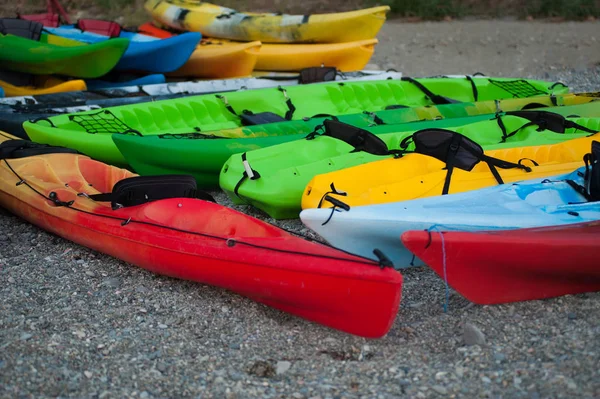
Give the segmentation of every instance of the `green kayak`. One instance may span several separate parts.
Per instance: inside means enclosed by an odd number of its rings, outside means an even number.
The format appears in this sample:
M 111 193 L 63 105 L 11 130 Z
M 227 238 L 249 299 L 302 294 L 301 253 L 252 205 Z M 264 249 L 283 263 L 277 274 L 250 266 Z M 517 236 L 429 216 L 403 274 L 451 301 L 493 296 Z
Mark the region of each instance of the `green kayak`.
M 568 88 L 563 84 L 532 80 L 478 77 L 429 78 L 417 79 L 404 77 L 400 80 L 360 81 L 356 82 L 337 82 L 243 91 L 221 94 L 212 94 L 122 106 L 67 115 L 60 115 L 35 122 L 26 122 L 23 126 L 30 138 L 37 142 L 73 148 L 98 160 L 121 166 L 127 165 L 111 138 L 112 133 L 126 133 L 139 135 L 176 134 L 198 132 L 208 132 L 239 127 L 245 124 L 254 125 L 287 120 L 296 120 L 321 114 L 338 115 L 379 111 L 388 108 L 398 108 L 481 100 L 480 101 L 568 93 Z M 213 133 L 222 136 L 220 132 Z
M 168 134 L 142 137 L 134 135 L 114 134 L 112 138 L 129 165 L 138 173 L 144 175 L 171 174 L 193 174 L 201 188 L 210 189 L 218 186 L 219 174 L 223 165 L 231 155 L 302 139 L 322 124 L 325 118 L 313 118 L 308 120 L 292 121 L 243 127 L 245 139 L 216 139 L 212 136 L 195 133 L 178 135 Z M 355 114 L 340 116 L 339 121 L 363 128 L 375 134 L 416 130 L 428 127 L 444 127 L 459 126 L 490 118 L 498 111 L 511 111 L 556 105 L 570 105 L 587 103 L 599 98 L 597 92 L 584 94 L 568 94 L 551 97 L 547 96 L 524 99 L 513 99 L 494 101 L 451 104 L 380 111 L 370 114 Z M 254 137 L 263 132 L 269 137 Z M 427 124 L 418 121 L 432 121 Z
M 373 146 L 374 141 L 381 140 L 385 150 L 413 149 L 410 139 L 414 131 L 371 136 L 356 133 L 357 128 L 348 125 L 340 132 L 338 122 L 329 123 L 338 127 L 336 131 L 327 129 L 325 134 L 301 141 L 286 143 L 271 147 L 234 155 L 224 164 L 220 177 L 220 186 L 236 204 L 249 204 L 261 209 L 275 219 L 297 218 L 301 208 L 301 200 L 304 188 L 314 176 L 390 157 L 392 153 L 356 151 L 363 146 Z M 563 134 L 548 130 L 538 130 L 542 127 L 555 125 L 546 122 L 557 118 L 549 118 L 547 114 L 530 119 L 511 115 L 495 117 L 491 120 L 479 122 L 451 129 L 468 137 L 480 144 L 484 149 L 488 149 L 548 144 L 589 135 L 591 130 L 600 131 L 600 102 L 579 106 L 596 108 L 590 112 L 597 118 L 566 118 L 566 122 L 559 125 L 563 127 L 575 124 L 580 128 L 566 128 Z M 573 111 L 564 107 L 556 112 L 567 116 Z M 542 111 L 514 111 L 518 112 L 538 112 Z M 579 109 L 576 114 L 585 114 Z
M 0 64 L 2 68 L 34 74 L 57 74 L 81 78 L 95 78 L 105 75 L 117 64 L 129 45 L 129 40 L 117 38 L 94 44 L 87 44 L 44 33 L 42 33 L 37 41 L 9 34 L 5 35 L 0 34 Z

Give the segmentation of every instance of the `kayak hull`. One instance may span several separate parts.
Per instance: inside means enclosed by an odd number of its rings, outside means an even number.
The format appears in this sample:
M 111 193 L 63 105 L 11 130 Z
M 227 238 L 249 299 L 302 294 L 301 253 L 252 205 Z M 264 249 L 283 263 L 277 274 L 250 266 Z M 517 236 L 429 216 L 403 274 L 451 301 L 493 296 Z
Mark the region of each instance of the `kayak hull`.
M 462 232 L 442 232 L 408 231 L 401 236 L 403 244 L 430 267 L 453 288 L 466 298 L 475 303 L 485 305 L 534 300 L 587 292 L 600 291 L 600 269 L 598 265 L 598 246 L 600 242 L 600 222 L 529 229 L 472 233 Z
M 0 62 L 3 68 L 19 72 L 43 75 L 57 74 L 81 78 L 96 78 L 104 75 L 114 68 L 129 45 L 129 41 L 125 39 L 112 39 L 101 43 L 87 44 L 71 41 L 67 39 L 42 34 L 42 36 L 47 42 L 39 42 L 11 35 L 0 36 Z M 51 44 L 55 42 L 61 45 Z
M 165 0 L 148 0 L 145 4 L 145 8 L 155 20 L 162 24 L 178 30 L 186 30 L 200 32 L 205 36 L 243 41 L 260 41 L 264 43 L 341 43 L 375 38 L 385 21 L 389 6 L 383 6 L 354 11 L 328 14 L 301 15 L 261 14 L 245 13 L 203 2 L 196 2 Z
M 424 265 L 423 261 L 398 243 L 397 238 L 407 231 L 413 230 L 430 231 L 458 231 L 465 232 L 506 230 L 587 222 L 600 219 L 600 203 L 588 202 L 565 181 L 570 179 L 583 186 L 584 167 L 570 173 L 543 179 L 528 180 L 512 184 L 500 185 L 465 193 L 434 197 L 384 204 L 352 207 L 347 211 L 339 209 L 334 212 L 330 209 L 306 209 L 299 214 L 302 222 L 336 248 L 376 260 L 373 250 L 379 249 L 399 268 Z
M 69 154 L 52 154 L 6 161 L 0 167 L 0 206 L 42 228 L 69 240 L 160 274 L 221 287 L 298 316 L 353 334 L 374 338 L 384 336 L 393 324 L 400 302 L 402 276 L 391 268 L 382 269 L 376 264 L 291 235 L 273 226 L 215 203 L 186 198 L 167 199 L 136 206 L 112 210 L 110 205 L 101 205 L 76 193 L 80 190 L 90 194 L 105 190 L 114 182 L 133 175 L 129 172 L 105 165 L 81 155 Z M 42 197 L 25 184 L 15 185 L 21 178 L 45 196 L 54 191 L 61 201 L 75 200 L 70 207 L 58 206 Z

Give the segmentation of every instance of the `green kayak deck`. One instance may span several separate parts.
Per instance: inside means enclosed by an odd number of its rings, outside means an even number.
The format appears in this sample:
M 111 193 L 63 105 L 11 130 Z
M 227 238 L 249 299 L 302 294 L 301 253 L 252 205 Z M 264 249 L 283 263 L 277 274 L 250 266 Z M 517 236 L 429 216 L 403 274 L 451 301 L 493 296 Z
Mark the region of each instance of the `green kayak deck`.
M 297 218 L 301 208 L 301 201 L 303 190 L 312 178 L 317 175 L 383 159 L 391 155 L 375 155 L 362 151 L 353 152 L 354 147 L 346 142 L 332 137 L 321 135 L 312 139 L 286 143 L 241 154 L 232 155 L 223 167 L 220 177 L 220 186 L 236 204 L 249 204 L 261 209 L 275 219 Z M 486 149 L 490 149 L 548 144 L 589 135 L 591 133 L 575 129 L 568 129 L 562 134 L 547 130 L 537 131 L 544 122 L 532 126 L 529 120 L 520 117 L 506 115 L 492 120 L 478 122 L 451 129 L 472 139 Z M 386 144 L 388 149 L 401 149 L 401 141 L 412 135 L 413 131 L 392 133 L 377 136 Z M 600 130 L 600 103 L 591 103 L 597 107 L 592 112 L 597 118 L 568 118 L 568 120 L 593 130 Z M 506 132 L 516 132 L 503 141 L 503 133 L 499 121 L 503 122 Z M 558 113 L 569 115 L 571 111 L 566 108 L 558 109 Z M 255 178 L 248 178 L 250 169 Z
M 223 165 L 231 155 L 302 139 L 322 124 L 325 118 L 315 118 L 304 121 L 292 121 L 240 128 L 246 131 L 245 138 L 237 139 L 221 139 L 199 133 L 179 135 L 168 134 L 142 137 L 134 135 L 114 134 L 112 138 L 129 165 L 138 173 L 144 175 L 171 174 L 192 174 L 197 180 L 199 187 L 206 189 L 218 187 L 219 174 Z M 583 104 L 600 98 L 596 93 L 586 93 L 581 95 L 569 94 L 552 97 L 546 96 L 527 99 L 515 99 L 399 109 L 375 112 L 374 115 L 358 114 L 340 116 L 339 120 L 365 129 L 375 134 L 416 130 L 428 127 L 444 127 L 459 126 L 490 118 L 498 111 L 511 111 L 556 105 L 568 106 L 564 112 L 568 115 L 576 113 L 578 108 L 569 105 Z M 582 108 L 588 117 L 595 110 L 600 116 L 600 101 L 588 110 Z M 253 132 L 265 132 L 270 135 L 266 137 L 253 137 Z M 374 118 L 387 123 L 377 125 L 374 120 Z
M 30 138 L 37 142 L 73 148 L 96 159 L 120 166 L 126 165 L 126 161 L 111 139 L 113 133 L 128 133 L 142 136 L 164 134 L 202 133 L 211 132 L 216 136 L 235 137 L 253 137 L 239 134 L 240 130 L 236 130 L 236 136 L 230 136 L 227 129 L 240 127 L 250 117 L 267 112 L 289 120 L 299 120 L 321 114 L 342 115 L 380 111 L 388 108 L 424 106 L 452 102 L 465 102 L 495 100 L 567 93 L 568 89 L 564 84 L 532 80 L 479 77 L 448 77 L 414 79 L 405 77 L 400 80 L 365 81 L 355 82 L 334 82 L 278 88 L 241 91 L 230 93 L 195 96 L 109 108 L 67 115 L 58 115 L 35 123 L 27 122 L 22 125 Z

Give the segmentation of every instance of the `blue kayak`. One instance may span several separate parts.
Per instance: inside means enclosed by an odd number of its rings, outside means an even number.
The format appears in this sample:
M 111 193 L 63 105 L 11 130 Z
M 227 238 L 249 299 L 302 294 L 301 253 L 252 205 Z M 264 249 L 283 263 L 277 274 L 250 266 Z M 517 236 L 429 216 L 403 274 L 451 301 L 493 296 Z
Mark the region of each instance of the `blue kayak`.
M 2 88 L 0 86 L 0 98 L 3 98 L 4 96 L 4 92 Z
M 201 33 L 188 32 L 165 39 L 160 39 L 128 31 L 121 31 L 118 37 L 130 40 L 130 45 L 115 68 L 115 70 L 135 70 L 156 73 L 165 73 L 175 71 L 185 64 L 201 40 Z M 57 28 L 47 27 L 43 28 L 53 34 L 86 43 L 91 44 L 111 39 L 110 37 L 78 29 L 72 25 L 67 25 Z
M 147 85 L 162 84 L 166 83 L 166 77 L 162 74 L 151 74 L 144 76 L 140 77 L 131 79 L 119 79 L 115 80 L 107 79 L 94 79 L 86 80 L 86 85 L 88 90 L 94 90 L 118 88 L 133 86 L 140 86 Z
M 411 230 L 456 231 L 466 232 L 504 230 L 569 224 L 600 220 L 600 202 L 588 201 L 572 184 L 583 187 L 585 166 L 571 173 L 548 179 L 537 179 L 502 185 L 461 193 L 386 204 L 351 207 L 348 211 L 340 209 L 305 209 L 300 214 L 301 221 L 337 248 L 376 260 L 373 250 L 379 248 L 398 268 L 423 265 L 422 261 L 414 256 L 404 247 L 399 238 L 404 232 Z

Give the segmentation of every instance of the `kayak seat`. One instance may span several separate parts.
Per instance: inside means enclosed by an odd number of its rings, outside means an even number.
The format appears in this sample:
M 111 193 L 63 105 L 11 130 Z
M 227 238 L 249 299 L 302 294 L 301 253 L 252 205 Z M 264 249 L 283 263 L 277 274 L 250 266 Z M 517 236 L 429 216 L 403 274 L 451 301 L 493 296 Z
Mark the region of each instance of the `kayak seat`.
M 9 34 L 29 39 L 36 41 L 39 41 L 43 29 L 43 25 L 39 22 L 15 18 L 0 18 L 0 33 L 5 35 Z
M 110 202 L 113 209 L 139 205 L 153 201 L 171 198 L 197 198 L 212 202 L 216 202 L 213 197 L 207 193 L 197 190 L 197 186 L 195 178 L 190 175 L 162 175 L 158 176 L 135 176 L 123 179 L 117 182 L 109 193 L 91 194 L 93 195 L 81 194 L 97 202 Z
M 122 30 L 122 28 L 117 22 L 95 19 L 79 19 L 76 24 L 75 27 L 82 31 L 94 33 L 106 36 L 113 38 L 119 37 Z

